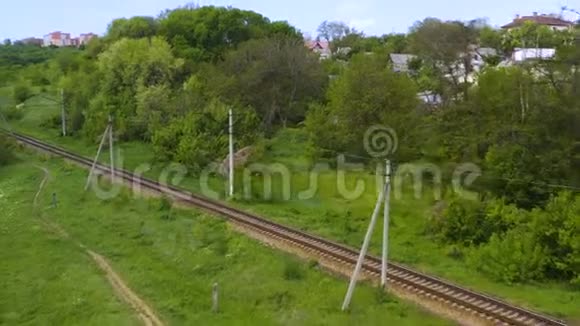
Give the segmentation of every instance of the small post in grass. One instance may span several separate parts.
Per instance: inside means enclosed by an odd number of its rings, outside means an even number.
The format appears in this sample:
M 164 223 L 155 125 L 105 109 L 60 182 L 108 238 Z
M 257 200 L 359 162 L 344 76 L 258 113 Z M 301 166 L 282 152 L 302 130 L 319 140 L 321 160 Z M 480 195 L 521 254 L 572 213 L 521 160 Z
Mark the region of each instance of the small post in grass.
M 52 193 L 52 208 L 57 208 L 58 203 L 57 201 L 57 197 L 56 193 Z
M 212 310 L 214 313 L 218 313 L 219 311 L 219 287 L 217 282 L 213 284 L 212 293 Z

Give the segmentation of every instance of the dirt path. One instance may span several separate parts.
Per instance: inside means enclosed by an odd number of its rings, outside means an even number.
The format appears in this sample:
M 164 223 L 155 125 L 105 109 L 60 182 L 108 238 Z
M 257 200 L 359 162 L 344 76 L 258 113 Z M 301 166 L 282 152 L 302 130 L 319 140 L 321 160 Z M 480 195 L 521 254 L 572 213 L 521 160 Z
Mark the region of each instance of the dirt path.
M 100 270 L 104 272 L 107 279 L 117 295 L 136 312 L 139 318 L 147 326 L 162 326 L 164 325 L 151 308 L 136 294 L 128 286 L 118 273 L 117 274 L 108 262 L 106 258 L 91 250 L 78 241 L 73 240 L 67 232 L 57 223 L 40 215 L 41 221 L 49 230 L 62 238 L 73 241 L 87 253 L 94 261 Z M 38 203 L 38 199 L 50 176 L 49 171 L 43 167 L 36 167 L 44 172 L 44 177 L 34 198 L 33 207 L 36 208 Z

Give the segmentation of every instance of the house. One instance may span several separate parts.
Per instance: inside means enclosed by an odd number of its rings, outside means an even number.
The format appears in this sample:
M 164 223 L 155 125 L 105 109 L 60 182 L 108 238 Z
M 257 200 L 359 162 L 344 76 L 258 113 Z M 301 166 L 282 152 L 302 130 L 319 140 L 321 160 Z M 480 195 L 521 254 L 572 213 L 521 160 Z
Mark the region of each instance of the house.
M 79 39 L 79 46 L 88 44 L 89 41 L 96 37 L 97 37 L 97 35 L 93 33 L 83 33 L 85 34 L 80 34 Z
M 44 36 L 43 41 L 43 46 L 47 47 L 50 46 L 64 47 L 65 46 L 71 46 L 71 37 L 70 33 L 64 33 L 59 31 L 55 31 L 57 32 L 50 33 Z
M 548 48 L 516 48 L 512 54 L 511 59 L 514 63 L 524 62 L 528 60 L 548 60 L 553 59 L 556 55 L 556 50 Z
M 351 54 L 352 50 L 352 48 L 350 47 L 339 47 L 336 51 L 336 55 L 341 56 L 347 56 Z
M 428 105 L 429 106 L 438 106 L 442 104 L 443 100 L 442 96 L 434 92 L 430 91 L 425 91 L 417 94 L 418 99 L 424 104 Z
M 394 72 L 403 73 L 408 73 L 410 70 L 409 65 L 412 61 L 416 59 L 417 57 L 416 55 L 408 54 L 396 54 L 392 53 L 394 54 L 390 54 L 390 60 L 392 64 L 392 68 Z
M 306 47 L 313 52 L 319 54 L 321 59 L 328 59 L 332 56 L 332 52 L 330 48 L 330 43 L 326 41 L 315 40 L 313 41 L 306 41 Z
M 563 19 L 561 16 L 552 14 L 550 15 L 542 14 L 540 15 L 535 11 L 532 16 L 521 16 L 517 15 L 514 20 L 510 23 L 503 26 L 501 28 L 510 31 L 521 27 L 527 22 L 531 22 L 539 25 L 546 26 L 553 30 L 558 31 L 566 30 L 570 29 L 574 27 L 574 23 Z
M 91 33 L 80 34 L 80 36 L 72 38 L 70 33 L 64 33 L 57 31 L 58 32 L 49 33 L 43 37 L 41 45 L 46 47 L 51 46 L 64 47 L 68 46 L 77 47 L 88 44 L 89 41 L 98 35 Z

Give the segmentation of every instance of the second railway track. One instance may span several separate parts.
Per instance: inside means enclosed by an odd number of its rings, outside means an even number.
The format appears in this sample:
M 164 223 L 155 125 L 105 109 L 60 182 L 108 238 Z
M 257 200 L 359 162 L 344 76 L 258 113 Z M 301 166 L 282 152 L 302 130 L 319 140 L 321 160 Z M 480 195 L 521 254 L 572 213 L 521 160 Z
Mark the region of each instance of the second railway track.
M 566 325 L 566 323 L 553 317 L 521 308 L 491 296 L 473 291 L 441 279 L 418 272 L 400 264 L 388 263 L 388 281 L 410 292 L 437 300 L 448 306 L 450 310 L 463 310 L 478 316 L 482 320 L 486 320 L 492 324 L 519 325 Z M 318 256 L 329 257 L 334 260 L 350 266 L 355 264 L 358 256 L 358 251 L 344 245 L 283 225 L 268 220 L 262 217 L 229 206 L 223 203 L 200 196 L 172 186 L 165 186 L 152 180 L 137 176 L 127 171 L 120 169 L 115 169 L 115 176 L 129 183 L 135 183 L 150 191 L 172 197 L 175 200 L 196 206 L 210 212 L 224 217 L 238 224 L 261 234 L 265 237 L 279 239 L 298 247 L 302 248 Z M 91 168 L 92 161 L 69 151 L 21 134 L 11 132 L 6 133 L 20 142 L 49 153 L 60 156 L 83 166 Z M 379 278 L 381 267 L 381 260 L 375 256 L 367 255 L 363 267 L 366 273 L 374 277 Z M 110 174 L 110 167 L 98 163 L 95 168 L 102 174 Z

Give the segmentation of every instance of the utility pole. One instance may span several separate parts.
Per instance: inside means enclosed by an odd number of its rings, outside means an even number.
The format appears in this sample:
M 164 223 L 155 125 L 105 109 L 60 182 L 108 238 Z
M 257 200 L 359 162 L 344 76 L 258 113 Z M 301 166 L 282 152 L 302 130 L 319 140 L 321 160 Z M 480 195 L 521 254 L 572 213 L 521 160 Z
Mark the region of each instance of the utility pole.
M 109 140 L 110 156 L 111 176 L 111 181 L 113 184 L 115 176 L 114 157 L 114 153 L 113 140 L 114 142 L 113 135 L 113 120 L 111 115 L 109 115 L 108 123 L 109 127 Z
M 234 195 L 234 149 L 233 126 L 233 112 L 231 108 L 229 110 L 229 195 L 231 199 Z
M 371 238 L 376 222 L 377 218 L 379 214 L 381 205 L 384 199 L 385 188 L 379 195 L 377 201 L 369 226 L 366 233 L 362 248 L 359 255 L 354 271 L 351 277 L 348 289 L 342 307 L 343 311 L 347 310 L 350 304 L 357 280 L 361 270 L 364 259 L 368 250 Z
M 62 129 L 62 133 L 63 137 L 66 137 L 67 133 L 66 128 L 66 114 L 65 110 L 64 93 L 64 89 L 61 88 L 60 94 L 61 96 L 61 111 Z
M 93 162 L 85 187 L 85 192 L 89 188 L 95 168 L 97 164 L 98 160 L 108 134 L 109 133 L 110 125 L 107 125 L 99 146 L 98 149 L 97 153 Z
M 88 190 L 91 183 L 93 174 L 97 164 L 104 145 L 108 137 L 109 142 L 110 154 L 111 181 L 113 184 L 115 176 L 114 157 L 114 149 L 113 124 L 113 120 L 111 115 L 109 115 L 108 123 L 100 142 L 97 153 L 91 167 L 87 181 L 85 187 L 85 191 Z
M 381 285 L 384 289 L 387 283 L 388 253 L 389 231 L 389 224 L 390 220 L 389 216 L 390 204 L 390 191 L 391 179 L 390 181 L 391 173 L 391 164 L 390 160 L 386 160 L 385 172 L 385 187 L 384 210 L 384 218 L 383 237 L 382 258 L 381 281 Z

